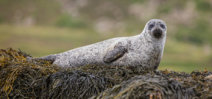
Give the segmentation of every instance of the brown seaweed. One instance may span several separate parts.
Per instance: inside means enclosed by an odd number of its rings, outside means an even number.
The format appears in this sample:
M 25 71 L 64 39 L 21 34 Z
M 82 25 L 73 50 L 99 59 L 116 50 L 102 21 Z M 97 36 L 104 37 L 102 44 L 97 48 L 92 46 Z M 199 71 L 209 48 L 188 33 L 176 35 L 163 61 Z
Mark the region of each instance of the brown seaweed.
M 19 51 L 14 50 L 10 48 L 7 49 L 6 50 L 2 49 L 0 51 L 0 98 L 26 98 L 33 97 L 34 91 L 34 90 L 30 88 L 31 84 L 38 79 L 49 75 L 50 74 L 57 72 L 60 68 L 57 66 L 52 65 L 47 61 L 39 60 L 41 61 L 30 61 L 25 58 L 31 56 L 27 54 L 19 50 Z
M 200 99 L 212 99 L 212 83 L 211 79 L 206 79 L 204 78 L 212 74 L 212 72 L 207 70 L 203 71 L 194 70 L 192 73 L 178 72 L 166 70 L 162 70 L 154 71 L 144 70 L 143 68 L 126 66 L 122 67 L 114 66 L 90 65 L 68 69 L 67 70 L 60 68 L 48 61 L 40 60 L 30 60 L 26 58 L 32 56 L 21 51 L 22 50 L 17 51 L 10 48 L 8 49 L 0 49 L 0 98 L 16 98 L 21 99 L 25 98 L 52 99 L 63 98 L 82 99 L 90 97 L 94 99 L 105 98 L 111 99 L 118 98 L 124 98 L 129 99 L 133 98 L 148 99 L 189 99 L 193 98 Z
M 107 90 L 95 97 L 91 97 L 94 99 L 102 99 L 100 98 L 107 99 L 190 99 L 194 97 L 196 93 L 194 89 L 190 88 L 183 87 L 183 85 L 175 80 L 163 77 L 156 75 L 152 75 L 148 74 L 144 76 L 136 76 L 115 86 L 114 87 Z
M 51 75 L 46 78 L 45 78 L 40 81 L 38 81 L 34 84 L 36 84 L 35 88 L 44 88 L 43 90 L 37 91 L 41 93 L 36 93 L 41 96 L 41 98 L 59 99 L 64 98 L 81 99 L 85 99 L 94 95 L 96 95 L 108 88 L 112 87 L 114 85 L 113 81 L 107 78 L 100 77 L 90 74 L 85 73 L 81 71 L 70 71 L 72 72 L 66 71 L 62 71 L 64 72 L 58 72 Z

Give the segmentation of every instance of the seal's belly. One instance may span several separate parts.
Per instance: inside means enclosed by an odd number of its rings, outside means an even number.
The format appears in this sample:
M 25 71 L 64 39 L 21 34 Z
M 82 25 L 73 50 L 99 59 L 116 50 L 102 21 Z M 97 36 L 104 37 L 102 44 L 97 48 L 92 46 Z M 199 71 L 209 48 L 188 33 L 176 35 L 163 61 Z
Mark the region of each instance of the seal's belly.
M 159 53 L 157 54 L 149 55 L 146 53 L 140 53 L 130 52 L 132 53 L 128 53 L 118 60 L 113 63 L 113 65 L 128 66 L 140 66 L 150 68 L 156 68 L 154 67 L 160 63 L 160 58 L 158 57 L 160 57 Z

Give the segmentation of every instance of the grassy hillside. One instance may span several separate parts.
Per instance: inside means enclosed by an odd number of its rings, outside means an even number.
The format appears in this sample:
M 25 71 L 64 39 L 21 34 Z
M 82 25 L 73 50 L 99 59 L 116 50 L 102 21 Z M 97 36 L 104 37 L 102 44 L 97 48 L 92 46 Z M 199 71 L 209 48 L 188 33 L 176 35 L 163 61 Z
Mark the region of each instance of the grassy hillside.
M 171 0 L 107 0 L 103 1 L 95 0 L 50 0 L 46 1 L 40 0 L 21 0 L 17 1 L 11 0 L 0 0 L 0 48 L 4 48 L 11 47 L 16 49 L 19 48 L 31 54 L 35 57 L 43 56 L 50 54 L 63 52 L 78 47 L 90 44 L 115 37 L 136 35 L 141 32 L 146 22 L 151 19 L 156 18 L 164 20 L 168 26 L 167 43 L 166 43 L 164 56 L 159 69 L 169 69 L 189 72 L 197 68 L 203 70 L 206 68 L 211 69 L 212 65 L 212 23 L 211 19 L 212 15 L 212 2 L 208 0 L 188 0 L 190 1 L 181 0 L 175 1 Z

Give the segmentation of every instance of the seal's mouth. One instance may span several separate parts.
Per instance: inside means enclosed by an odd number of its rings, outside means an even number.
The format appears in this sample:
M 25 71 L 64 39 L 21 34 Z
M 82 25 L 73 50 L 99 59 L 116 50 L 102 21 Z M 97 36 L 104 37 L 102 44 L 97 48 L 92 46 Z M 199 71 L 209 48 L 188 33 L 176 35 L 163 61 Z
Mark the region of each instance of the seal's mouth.
M 161 38 L 163 33 L 164 32 L 160 29 L 154 29 L 153 32 L 153 36 L 156 38 Z

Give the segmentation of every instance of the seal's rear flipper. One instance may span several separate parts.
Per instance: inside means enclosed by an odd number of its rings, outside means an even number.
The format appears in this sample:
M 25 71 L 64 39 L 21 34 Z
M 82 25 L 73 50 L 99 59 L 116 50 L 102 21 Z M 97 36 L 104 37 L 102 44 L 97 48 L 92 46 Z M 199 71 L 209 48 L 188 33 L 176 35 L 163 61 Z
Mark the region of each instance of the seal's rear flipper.
M 50 55 L 42 57 L 38 58 L 35 58 L 27 57 L 28 60 L 41 60 L 39 59 L 44 60 L 54 62 L 56 59 L 56 55 Z

